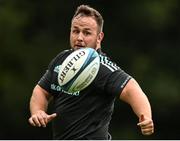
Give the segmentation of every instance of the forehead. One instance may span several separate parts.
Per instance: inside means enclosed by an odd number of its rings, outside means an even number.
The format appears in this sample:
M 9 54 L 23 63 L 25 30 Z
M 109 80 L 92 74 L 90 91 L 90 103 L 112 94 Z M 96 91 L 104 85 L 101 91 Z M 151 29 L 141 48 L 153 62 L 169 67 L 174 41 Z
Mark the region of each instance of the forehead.
M 77 16 L 79 17 L 75 17 L 72 21 L 72 27 L 81 28 L 96 29 L 98 28 L 97 24 L 94 18 L 90 17 L 82 16 Z

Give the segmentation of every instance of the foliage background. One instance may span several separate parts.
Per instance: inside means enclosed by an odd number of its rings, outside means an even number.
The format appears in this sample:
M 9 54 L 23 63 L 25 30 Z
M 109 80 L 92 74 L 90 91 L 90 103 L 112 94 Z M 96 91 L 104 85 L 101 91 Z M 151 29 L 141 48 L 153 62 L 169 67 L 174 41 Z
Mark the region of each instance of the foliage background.
M 151 102 L 153 113 L 153 117 L 155 125 L 155 134 L 151 136 L 142 136 L 139 129 L 135 124 L 139 121 L 128 105 L 117 99 L 115 109 L 111 123 L 110 131 L 114 139 L 180 139 L 180 115 L 179 111 L 180 107 L 180 54 L 180 16 L 179 0 L 148 0 L 144 1 L 138 0 L 117 1 L 97 0 L 76 0 L 72 1 L 68 0 L 37 0 L 0 0 L 0 112 L 1 114 L 0 119 L 1 123 L 0 128 L 0 139 L 51 139 L 51 124 L 46 128 L 37 128 L 31 127 L 28 123 L 28 119 L 30 115 L 29 110 L 29 101 L 31 94 L 33 88 L 46 69 L 51 59 L 59 52 L 65 49 L 69 48 L 69 35 L 71 19 L 77 6 L 81 4 L 88 4 L 100 11 L 104 17 L 105 23 L 104 28 L 105 36 L 102 47 L 104 51 L 112 57 L 122 68 L 136 79 L 139 83 Z

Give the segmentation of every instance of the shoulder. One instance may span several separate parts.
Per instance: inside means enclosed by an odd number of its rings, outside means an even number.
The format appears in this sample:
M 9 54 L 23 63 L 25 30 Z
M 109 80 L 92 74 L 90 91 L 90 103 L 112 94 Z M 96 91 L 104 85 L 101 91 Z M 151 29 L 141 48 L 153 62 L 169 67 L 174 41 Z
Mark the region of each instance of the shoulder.
M 100 59 L 100 63 L 102 68 L 105 69 L 110 70 L 108 71 L 113 72 L 120 69 L 120 68 L 113 60 L 100 50 L 101 51 L 98 51 Z
M 99 52 L 98 50 L 100 61 L 100 66 L 99 71 L 97 76 L 97 80 L 102 79 L 102 81 L 106 80 L 104 79 L 107 78 L 107 80 L 111 80 L 124 77 L 125 74 L 126 76 L 126 72 L 109 57 L 104 53 L 101 51 Z
M 97 50 L 98 54 L 99 54 L 100 62 L 100 66 L 98 74 L 96 78 L 97 82 L 102 82 L 104 83 L 111 78 L 112 75 L 116 72 L 122 71 L 118 65 L 117 67 L 117 64 L 109 57 L 104 53 L 100 50 Z
M 121 92 L 127 83 L 131 78 L 132 77 L 123 70 L 109 57 L 105 54 L 103 53 L 99 53 L 100 61 L 100 69 L 96 78 L 94 82 L 95 82 L 96 87 L 97 87 L 105 91 L 110 94 L 113 94 L 114 96 L 120 93 L 122 93 Z
M 64 50 L 59 53 L 59 55 L 58 53 L 54 59 L 60 59 L 67 56 L 68 55 L 74 51 L 71 49 L 67 49 L 69 50 Z
M 73 52 L 73 50 L 71 49 L 67 49 L 69 50 L 64 50 L 59 53 L 53 58 L 49 64 L 49 67 L 51 67 L 55 65 L 57 63 L 65 61 L 64 60 L 69 54 Z

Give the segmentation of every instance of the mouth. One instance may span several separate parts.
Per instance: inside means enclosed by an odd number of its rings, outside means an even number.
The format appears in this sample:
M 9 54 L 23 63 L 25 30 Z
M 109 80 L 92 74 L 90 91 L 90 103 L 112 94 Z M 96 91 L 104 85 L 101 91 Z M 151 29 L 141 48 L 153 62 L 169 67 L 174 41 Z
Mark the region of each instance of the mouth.
M 79 45 L 75 45 L 74 48 L 76 49 L 85 48 L 85 46 Z

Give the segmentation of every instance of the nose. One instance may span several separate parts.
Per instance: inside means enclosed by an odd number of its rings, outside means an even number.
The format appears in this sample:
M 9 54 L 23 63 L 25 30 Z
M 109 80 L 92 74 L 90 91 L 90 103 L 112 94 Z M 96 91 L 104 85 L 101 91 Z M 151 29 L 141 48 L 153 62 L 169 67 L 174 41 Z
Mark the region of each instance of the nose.
M 83 34 L 80 32 L 78 35 L 77 39 L 79 40 L 77 41 L 83 41 Z

